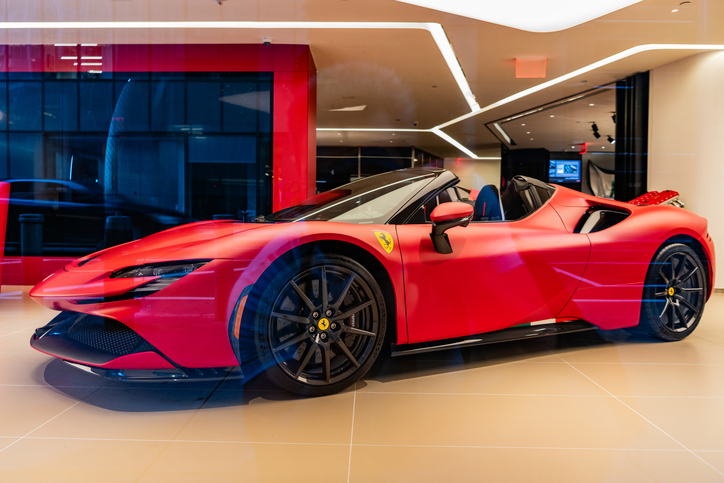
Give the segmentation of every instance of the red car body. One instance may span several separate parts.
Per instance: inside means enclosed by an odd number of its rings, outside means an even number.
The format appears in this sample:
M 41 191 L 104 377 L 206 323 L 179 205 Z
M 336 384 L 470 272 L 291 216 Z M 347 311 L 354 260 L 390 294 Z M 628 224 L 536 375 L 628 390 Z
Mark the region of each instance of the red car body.
M 447 231 L 454 253 L 442 254 L 434 249 L 430 234 L 430 224 L 354 224 L 319 221 L 268 224 L 225 221 L 200 222 L 178 227 L 85 257 L 66 266 L 33 288 L 29 295 L 38 302 L 54 310 L 95 315 L 120 322 L 149 342 L 156 349 L 138 352 L 99 363 L 84 358 L 82 353 L 58 353 L 33 343 L 40 350 L 71 362 L 106 369 L 134 369 L 207 368 L 239 365 L 233 342 L 234 326 L 244 308 L 244 291 L 255 284 L 274 261 L 295 248 L 309 244 L 345 245 L 373 256 L 386 271 L 393 293 L 394 316 L 392 320 L 396 347 L 496 331 L 526 323 L 581 319 L 601 329 L 618 329 L 638 325 L 641 311 L 643 282 L 653 257 L 666 241 L 682 237 L 697 246 L 706 267 L 709 298 L 714 277 L 714 245 L 708 234 L 706 220 L 690 212 L 671 206 L 639 206 L 596 198 L 557 185 L 552 196 L 537 211 L 519 220 L 495 223 L 473 223 Z M 151 277 L 110 278 L 119 268 L 181 260 L 207 260 L 211 261 L 159 291 L 141 298 L 122 299 L 122 295 L 155 279 Z M 606 207 L 629 214 L 623 221 L 596 233 L 576 233 L 576 226 L 588 209 Z M 392 247 L 381 242 L 375 232 L 386 232 L 393 239 Z

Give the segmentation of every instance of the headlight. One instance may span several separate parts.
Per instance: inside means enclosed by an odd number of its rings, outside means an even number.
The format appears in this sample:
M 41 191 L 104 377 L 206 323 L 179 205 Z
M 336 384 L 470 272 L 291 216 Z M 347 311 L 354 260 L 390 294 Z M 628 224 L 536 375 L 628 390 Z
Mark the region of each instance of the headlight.
M 156 279 L 135 288 L 123 294 L 100 298 L 83 299 L 76 302 L 79 304 L 93 304 L 118 301 L 144 297 L 155 293 L 168 286 L 186 275 L 208 263 L 210 260 L 189 260 L 183 261 L 165 262 L 125 268 L 111 274 L 109 278 L 159 277 Z
M 129 278 L 154 277 L 169 278 L 167 277 L 179 278 L 205 265 L 210 260 L 189 260 L 191 261 L 169 262 L 157 263 L 125 268 L 111 274 L 109 278 Z

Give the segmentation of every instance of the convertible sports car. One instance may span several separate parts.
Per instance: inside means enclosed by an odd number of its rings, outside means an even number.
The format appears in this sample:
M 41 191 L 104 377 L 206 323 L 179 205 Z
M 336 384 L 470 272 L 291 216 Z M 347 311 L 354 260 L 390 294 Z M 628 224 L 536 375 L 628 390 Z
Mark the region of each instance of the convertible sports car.
M 713 287 L 714 250 L 705 219 L 675 206 L 640 206 L 603 199 L 520 176 L 513 178 L 500 197 L 494 186 L 483 187 L 475 201 L 462 202 L 456 175 L 446 170 L 406 169 L 362 179 L 250 223 L 207 221 L 177 227 L 79 259 L 45 279 L 30 292 L 37 302 L 63 312 L 32 335 L 31 346 L 93 373 L 123 380 L 218 378 L 241 372 L 246 380 L 263 371 L 277 385 L 305 396 L 329 394 L 347 388 L 366 373 L 384 349 L 398 355 L 592 329 L 617 329 L 637 326 L 664 340 L 681 340 L 696 328 Z

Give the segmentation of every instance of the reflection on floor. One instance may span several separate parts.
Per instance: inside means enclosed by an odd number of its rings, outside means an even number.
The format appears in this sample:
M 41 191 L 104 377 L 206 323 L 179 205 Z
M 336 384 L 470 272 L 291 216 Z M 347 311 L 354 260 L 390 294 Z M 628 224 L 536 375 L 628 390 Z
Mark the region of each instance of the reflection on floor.
M 619 332 L 586 333 L 390 359 L 353 388 L 336 396 L 299 400 L 256 379 L 241 388 L 238 381 L 215 383 L 122 384 L 91 375 L 30 349 L 28 340 L 33 330 L 55 315 L 27 298 L 27 287 L 3 286 L 0 295 L 0 474 L 3 481 L 215 481 L 415 482 L 466 481 L 573 481 L 724 481 L 724 294 L 715 293 L 695 334 L 682 342 L 664 343 Z

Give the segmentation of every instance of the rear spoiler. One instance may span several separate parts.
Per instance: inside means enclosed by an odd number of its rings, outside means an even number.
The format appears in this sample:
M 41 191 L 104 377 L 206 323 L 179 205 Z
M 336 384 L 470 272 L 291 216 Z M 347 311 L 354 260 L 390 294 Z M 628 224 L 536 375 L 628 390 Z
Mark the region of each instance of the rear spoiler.
M 663 191 L 651 191 L 628 202 L 630 204 L 638 205 L 642 206 L 647 205 L 672 205 L 677 207 L 684 208 L 684 203 L 680 200 L 680 196 L 679 192 L 671 190 L 665 190 Z

